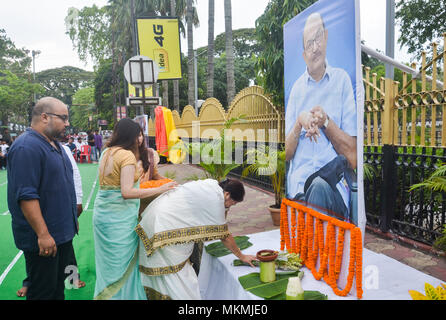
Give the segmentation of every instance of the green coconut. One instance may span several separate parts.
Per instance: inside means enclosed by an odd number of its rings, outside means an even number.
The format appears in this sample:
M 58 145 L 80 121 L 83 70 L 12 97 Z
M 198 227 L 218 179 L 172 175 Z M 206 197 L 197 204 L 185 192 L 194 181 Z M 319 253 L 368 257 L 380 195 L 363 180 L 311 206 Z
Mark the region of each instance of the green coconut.
M 288 283 L 286 293 L 286 300 L 304 300 L 304 290 L 302 289 L 301 282 L 299 277 L 291 277 L 288 279 Z

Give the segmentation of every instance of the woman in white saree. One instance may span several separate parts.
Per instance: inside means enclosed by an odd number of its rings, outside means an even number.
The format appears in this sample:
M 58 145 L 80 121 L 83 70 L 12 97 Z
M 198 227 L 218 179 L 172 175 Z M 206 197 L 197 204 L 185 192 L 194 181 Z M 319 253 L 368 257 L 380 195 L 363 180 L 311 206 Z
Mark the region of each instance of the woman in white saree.
M 245 255 L 240 251 L 228 229 L 226 221 L 226 214 L 229 207 L 243 200 L 245 192 L 242 183 L 236 180 L 228 179 L 220 183 L 215 180 L 207 179 L 187 183 L 165 193 L 152 202 L 142 214 L 141 220 L 135 229 L 140 239 L 139 254 L 139 268 L 144 289 L 149 300 L 196 300 L 201 299 L 197 276 L 189 260 L 193 250 L 194 242 L 221 239 L 224 245 L 236 255 L 239 259 L 252 265 L 251 261 L 256 259 L 255 256 Z

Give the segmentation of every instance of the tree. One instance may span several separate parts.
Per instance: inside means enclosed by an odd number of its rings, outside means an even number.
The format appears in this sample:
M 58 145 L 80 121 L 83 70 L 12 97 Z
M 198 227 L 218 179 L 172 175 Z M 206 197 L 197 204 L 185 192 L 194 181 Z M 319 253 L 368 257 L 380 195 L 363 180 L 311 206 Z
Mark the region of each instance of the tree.
M 28 55 L 30 50 L 17 48 L 14 43 L 6 34 L 5 30 L 0 29 L 0 117 L 4 127 L 8 124 L 10 120 L 14 118 L 18 122 L 27 123 L 34 92 L 38 93 L 42 93 L 42 87 L 32 83 L 32 76 L 30 71 L 31 59 Z
M 257 60 L 256 69 L 258 73 L 258 83 L 266 90 L 264 91 L 272 96 L 272 102 L 278 107 L 284 107 L 284 64 L 283 41 L 283 26 L 288 21 L 315 2 L 315 0 L 290 0 L 286 1 L 280 0 L 271 0 L 267 6 L 264 12 L 256 21 L 256 30 L 260 47 L 262 48 Z
M 1 70 L 0 75 L 0 119 L 2 119 L 3 125 L 7 125 L 10 119 L 13 117 L 23 122 L 27 122 L 30 110 L 34 92 L 38 93 L 42 93 L 43 89 L 40 85 L 31 83 L 28 78 L 21 77 L 7 70 Z
M 45 70 L 40 72 L 36 73 L 36 81 L 42 85 L 45 90 L 45 95 L 54 97 L 59 99 L 68 105 L 72 105 L 72 97 L 78 90 L 91 84 L 94 78 L 94 73 L 70 66 L 64 66 L 64 67 Z
M 72 127 L 79 130 L 83 130 L 87 128 L 89 120 L 89 116 L 93 114 L 95 104 L 94 87 L 89 87 L 80 89 L 75 93 L 72 99 L 73 104 L 70 108 L 70 123 Z
M 207 92 L 206 97 L 208 98 L 213 97 L 214 87 L 214 26 L 215 4 L 215 0 L 209 0 L 208 7 L 209 12 L 208 13 L 208 42 L 207 57 L 208 61 L 207 72 Z
M 73 7 L 69 8 L 65 19 L 66 33 L 70 38 L 79 56 L 80 60 L 86 62 L 89 56 L 96 63 L 105 58 L 110 56 L 111 50 L 111 22 L 110 7 L 104 7 L 100 8 L 95 5 L 91 7 L 85 7 L 80 10 Z
M 31 63 L 31 57 L 27 55 L 29 54 L 29 50 L 16 48 L 14 43 L 6 34 L 5 29 L 0 29 L 0 70 L 8 70 L 14 73 L 20 73 L 22 74 L 29 71 Z
M 233 47 L 232 24 L 232 19 L 231 0 L 224 0 L 225 25 L 226 41 L 226 52 L 227 62 L 226 66 L 227 74 L 227 97 L 228 103 L 231 103 L 235 95 L 235 89 L 234 66 L 234 56 Z
M 256 34 L 256 28 L 241 28 L 243 29 L 232 30 L 233 40 L 233 46 L 234 54 L 235 58 L 241 57 L 242 58 L 246 58 L 250 57 L 254 54 L 256 56 L 260 54 L 261 50 L 260 46 L 259 46 Z M 215 46 L 214 50 L 216 55 L 220 55 L 225 52 L 226 48 L 226 37 L 225 33 L 221 33 L 215 37 Z
M 400 27 L 401 34 L 398 40 L 401 46 L 407 46 L 409 53 L 413 53 L 419 60 L 422 51 L 427 51 L 432 42 L 442 42 L 443 35 L 446 31 L 446 4 L 444 0 L 399 0 L 396 5 L 396 10 L 395 17 Z

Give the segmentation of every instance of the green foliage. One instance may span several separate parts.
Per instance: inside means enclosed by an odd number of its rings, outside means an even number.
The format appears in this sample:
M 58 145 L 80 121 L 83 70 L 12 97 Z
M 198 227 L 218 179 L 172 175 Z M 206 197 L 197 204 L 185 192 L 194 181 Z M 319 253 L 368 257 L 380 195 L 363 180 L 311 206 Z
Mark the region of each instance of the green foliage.
M 255 162 L 244 168 L 242 172 L 242 177 L 246 177 L 250 174 L 254 174 L 259 176 L 264 175 L 270 176 L 275 196 L 275 207 L 279 209 L 285 193 L 284 188 L 286 168 L 285 153 L 284 148 L 278 150 L 265 145 L 261 145 L 256 148 L 250 149 L 247 152 L 247 159 L 255 160 L 253 161 Z
M 231 128 L 232 124 L 245 118 L 245 115 L 240 115 L 239 117 L 235 117 L 228 120 L 224 123 L 224 128 L 220 131 L 220 135 L 212 140 L 206 141 L 187 143 L 182 142 L 173 146 L 171 150 L 176 150 L 180 149 L 187 154 L 191 154 L 194 160 L 199 156 L 199 161 L 198 165 L 205 170 L 206 177 L 220 181 L 224 179 L 231 171 L 242 165 L 233 162 L 232 155 L 237 145 L 227 133 L 227 131 Z M 226 150 L 225 146 L 229 146 L 232 147 Z
M 446 223 L 443 227 L 442 236 L 438 237 L 434 243 L 434 246 L 435 248 L 446 252 Z
M 89 87 L 78 90 L 73 97 L 73 104 L 70 109 L 70 122 L 71 126 L 75 128 L 79 131 L 86 130 L 89 124 L 89 116 L 94 114 L 94 87 Z M 96 116 L 94 120 L 94 126 L 97 122 Z
M 408 53 L 412 53 L 420 60 L 422 51 L 428 51 L 430 44 L 435 41 L 442 42 L 444 32 L 446 32 L 446 23 L 445 4 L 444 0 L 399 0 L 396 4 L 396 11 L 395 16 L 396 20 L 400 26 L 400 36 L 398 40 L 401 46 L 405 45 L 408 49 Z
M 223 55 L 214 59 L 215 64 L 214 69 L 215 74 L 214 79 L 214 97 L 219 100 L 222 105 L 227 108 L 231 102 L 227 100 L 227 96 L 226 91 L 227 87 L 226 72 L 226 56 L 224 53 Z M 235 68 L 234 72 L 235 76 L 235 84 L 236 92 L 238 92 L 245 88 L 249 85 L 251 80 L 255 79 L 255 59 L 251 58 L 235 58 Z M 204 81 L 202 85 L 205 85 Z
M 30 68 L 32 59 L 28 55 L 30 50 L 23 49 L 25 48 L 20 49 L 16 47 L 14 43 L 6 34 L 5 29 L 0 29 L 0 70 L 8 70 L 16 74 L 28 72 Z
M 233 30 L 233 46 L 236 58 L 248 58 L 252 56 L 257 56 L 261 52 L 261 48 L 258 43 L 256 36 L 256 29 L 252 28 L 243 28 L 241 29 Z M 216 56 L 220 56 L 224 54 L 226 49 L 226 34 L 223 32 L 216 36 L 215 41 L 215 50 L 214 52 Z
M 81 60 L 86 62 L 89 56 L 96 62 L 110 55 L 111 51 L 111 42 L 110 13 L 107 7 L 100 8 L 95 5 L 91 7 L 85 7 L 80 10 L 73 7 L 69 8 L 66 18 L 65 17 L 66 32 L 70 38 Z
M 256 68 L 259 76 L 257 81 L 265 90 L 265 92 L 271 95 L 273 100 L 274 105 L 284 108 L 284 63 L 283 40 L 283 26 L 292 18 L 315 2 L 315 0 L 271 0 L 267 6 L 263 14 L 256 21 L 256 31 L 258 39 L 258 44 L 262 49 L 258 57 Z
M 419 188 L 425 188 L 433 192 L 439 192 L 441 193 L 446 192 L 446 165 L 443 165 L 436 170 L 435 170 L 433 174 L 427 179 L 421 183 L 415 184 L 410 187 L 409 191 L 412 191 Z
M 42 87 L 32 83 L 32 75 L 30 71 L 31 59 L 28 55 L 30 50 L 16 48 L 14 43 L 7 35 L 4 29 L 0 29 L 0 118 L 3 122 L 3 125 L 7 125 L 8 121 L 14 119 L 18 123 L 28 124 L 28 117 L 32 102 L 34 92 L 38 93 L 42 93 Z
M 34 91 L 37 93 L 42 93 L 43 89 L 40 85 L 31 83 L 26 79 L 15 74 L 7 70 L 0 70 L 0 117 L 6 121 L 12 116 L 18 116 L 27 119 L 31 106 Z
M 378 176 L 378 172 L 376 168 L 375 168 L 371 165 L 367 163 L 364 163 L 363 166 L 364 175 L 364 179 L 369 181 L 369 182 L 373 181 L 374 178 Z
M 94 78 L 94 73 L 70 66 L 64 66 L 64 67 L 45 70 L 40 72 L 36 73 L 36 81 L 44 87 L 46 96 L 50 96 L 59 99 L 68 105 L 72 105 L 72 98 L 79 89 L 89 86 Z

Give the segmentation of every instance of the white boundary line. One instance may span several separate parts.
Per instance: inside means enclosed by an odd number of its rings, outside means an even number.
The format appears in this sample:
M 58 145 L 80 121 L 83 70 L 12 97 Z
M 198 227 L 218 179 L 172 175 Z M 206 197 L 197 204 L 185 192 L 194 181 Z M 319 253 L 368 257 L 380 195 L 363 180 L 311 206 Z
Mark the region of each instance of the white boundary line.
M 84 210 L 87 211 L 93 194 L 95 189 L 96 184 L 98 180 L 99 172 L 98 173 L 96 177 L 91 190 Z
M 23 252 L 23 251 L 20 250 L 18 253 L 0 277 L 0 285 L 1 285 L 3 281 L 6 277 L 9 272 L 13 267 L 21 256 L 22 256 Z
M 24 252 L 20 250 L 16 256 L 11 262 L 0 277 L 0 286 L 6 277 L 9 272 L 14 266 L 23 253 Z M 98 174 L 97 175 L 89 195 L 89 197 L 87 201 L 85 210 L 87 210 L 93 194 L 95 189 L 96 184 L 98 180 Z M 3 213 L 3 215 L 5 215 L 10 212 L 8 210 L 7 212 Z
M 7 184 L 7 180 L 6 182 L 0 184 L 0 187 L 6 185 Z
M 5 216 L 9 214 L 9 210 L 5 211 L 7 212 L 2 213 L 3 216 Z

